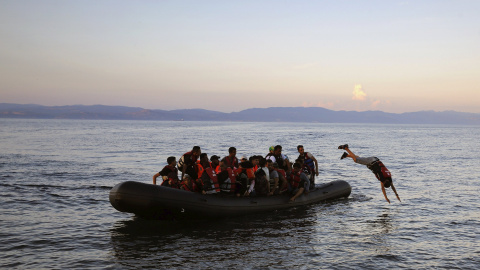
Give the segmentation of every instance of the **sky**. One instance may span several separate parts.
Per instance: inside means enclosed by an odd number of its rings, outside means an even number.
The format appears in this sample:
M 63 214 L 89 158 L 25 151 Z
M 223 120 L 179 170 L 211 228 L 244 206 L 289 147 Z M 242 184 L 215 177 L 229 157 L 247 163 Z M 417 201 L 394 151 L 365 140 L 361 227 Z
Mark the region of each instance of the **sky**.
M 339 0 L 319 1 L 234 1 L 183 0 L 125 1 L 0 0 L 0 103 L 38 104 L 51 106 L 62 105 L 116 105 L 168 110 L 198 108 L 226 112 L 235 112 L 250 108 L 285 107 L 321 107 L 333 110 L 367 111 L 374 110 L 396 113 L 430 110 L 438 111 L 453 110 L 480 114 L 480 0 L 425 1 L 345 1 Z

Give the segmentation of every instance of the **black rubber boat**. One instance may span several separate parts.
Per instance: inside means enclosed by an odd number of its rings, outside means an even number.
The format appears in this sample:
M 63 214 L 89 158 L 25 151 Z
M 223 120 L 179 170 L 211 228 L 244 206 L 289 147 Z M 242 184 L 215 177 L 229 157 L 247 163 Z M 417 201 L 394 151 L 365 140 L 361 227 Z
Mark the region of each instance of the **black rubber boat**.
M 237 197 L 219 194 L 217 195 L 204 195 L 187 191 L 149 184 L 132 181 L 122 182 L 113 187 L 110 192 L 109 199 L 112 206 L 119 211 L 124 212 L 133 213 L 143 218 L 152 219 L 179 219 L 202 218 L 217 218 L 237 216 L 270 211 L 279 210 L 291 207 L 304 205 L 341 198 L 345 198 L 349 196 L 351 192 L 351 186 L 346 182 L 342 180 L 338 180 L 329 183 L 318 185 L 306 195 L 304 194 L 297 198 L 295 202 L 289 203 L 290 195 L 285 194 L 266 197 Z

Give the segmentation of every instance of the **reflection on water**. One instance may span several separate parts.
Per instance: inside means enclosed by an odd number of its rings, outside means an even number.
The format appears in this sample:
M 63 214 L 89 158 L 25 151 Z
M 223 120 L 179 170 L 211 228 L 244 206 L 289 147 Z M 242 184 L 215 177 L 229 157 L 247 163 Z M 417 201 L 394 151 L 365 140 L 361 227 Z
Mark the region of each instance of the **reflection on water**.
M 380 215 L 374 220 L 369 222 L 367 219 L 367 223 L 370 227 L 371 231 L 371 240 L 375 247 L 375 250 L 378 255 L 388 255 L 391 249 L 391 243 L 389 243 L 390 236 L 388 234 L 392 232 L 395 228 L 392 224 L 392 218 L 390 217 L 389 210 L 385 210 L 387 211 Z
M 367 222 L 371 227 L 376 234 L 386 234 L 390 232 L 393 228 L 392 222 L 391 218 L 389 214 L 389 210 L 387 210 L 387 211 L 377 217 L 375 220 L 371 221 L 367 221 Z
M 131 262 L 135 261 L 135 267 L 143 267 L 139 263 L 139 257 L 145 266 L 152 265 L 152 261 L 168 267 L 183 267 L 190 268 L 215 266 L 215 268 L 230 267 L 231 260 L 244 261 L 249 267 L 269 267 L 265 265 L 257 265 L 257 261 L 271 266 L 278 265 L 286 265 L 284 260 L 278 261 L 279 253 L 284 253 L 285 260 L 292 256 L 292 248 L 299 245 L 308 245 L 310 236 L 318 226 L 315 212 L 303 207 L 299 207 L 280 212 L 218 220 L 176 221 L 154 221 L 135 218 L 116 222 L 111 230 L 111 242 L 114 255 L 118 264 L 132 267 Z M 269 257 L 276 258 L 270 262 Z M 255 261 L 256 257 L 263 258 Z

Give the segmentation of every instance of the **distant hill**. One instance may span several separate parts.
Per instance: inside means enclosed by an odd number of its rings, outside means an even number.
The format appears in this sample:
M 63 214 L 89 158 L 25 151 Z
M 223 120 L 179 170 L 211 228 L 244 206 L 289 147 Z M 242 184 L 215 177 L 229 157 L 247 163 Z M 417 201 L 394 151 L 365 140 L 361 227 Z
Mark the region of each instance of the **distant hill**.
M 58 119 L 93 119 L 116 120 L 149 120 L 224 121 L 259 122 L 305 122 L 328 123 L 375 123 L 398 124 L 445 124 L 480 125 L 480 114 L 449 111 L 438 112 L 432 111 L 423 111 L 397 114 L 378 111 L 367 111 L 363 112 L 351 111 L 335 111 L 317 107 L 286 107 L 254 108 L 232 113 L 226 113 L 201 109 L 165 110 L 150 110 L 137 107 L 95 105 L 91 106 L 82 105 L 62 106 L 46 106 L 30 104 L 26 105 L 18 104 L 0 103 L 0 118 Z

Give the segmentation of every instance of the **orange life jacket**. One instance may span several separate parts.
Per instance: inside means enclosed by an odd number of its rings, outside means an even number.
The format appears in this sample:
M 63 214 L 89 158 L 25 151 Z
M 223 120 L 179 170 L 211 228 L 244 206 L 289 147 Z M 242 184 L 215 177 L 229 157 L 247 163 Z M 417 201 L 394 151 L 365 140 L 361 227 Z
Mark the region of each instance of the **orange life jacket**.
M 201 162 L 197 162 L 198 176 L 198 180 L 202 185 L 203 183 L 203 187 L 207 194 L 211 194 L 215 193 L 220 192 L 220 188 L 218 182 L 217 176 L 215 172 L 210 166 L 206 168 L 203 167 L 200 163 Z M 203 178 L 204 174 L 208 174 L 208 178 Z M 202 180 L 204 179 L 208 180 L 206 181 Z
M 216 174 L 219 174 L 221 172 L 221 168 L 220 165 L 218 165 L 214 168 L 211 162 L 210 161 L 210 165 L 214 170 Z

